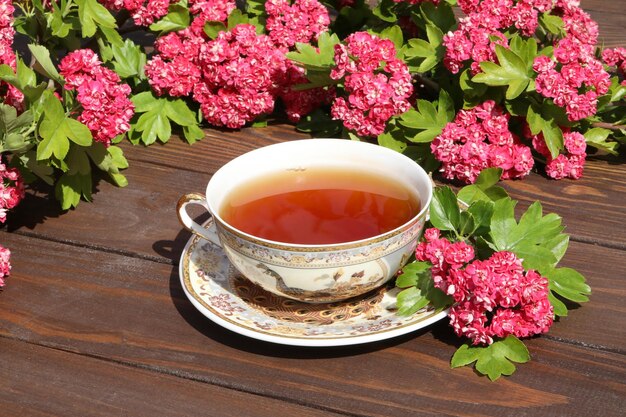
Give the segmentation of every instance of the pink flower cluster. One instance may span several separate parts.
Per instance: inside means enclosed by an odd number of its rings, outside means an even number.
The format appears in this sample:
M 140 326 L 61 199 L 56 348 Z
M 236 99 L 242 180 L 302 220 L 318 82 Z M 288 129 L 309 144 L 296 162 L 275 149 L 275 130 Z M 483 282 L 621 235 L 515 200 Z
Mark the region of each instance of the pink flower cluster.
M 348 95 L 347 99 L 342 97 L 336 98 L 331 109 L 332 117 L 343 121 L 344 126 L 362 136 L 376 136 L 384 132 L 386 123 L 392 116 L 400 114 L 408 110 L 410 105 L 408 100 L 413 91 L 410 74 L 407 65 L 401 60 L 396 58 L 396 50 L 392 41 L 379 38 L 366 32 L 355 32 L 346 38 L 345 44 L 336 44 L 335 49 L 335 65 L 330 75 L 333 80 L 344 79 L 344 89 Z
M 129 122 L 134 113 L 134 106 L 128 97 L 131 91 L 130 85 L 120 83 L 120 78 L 115 72 L 103 66 L 95 53 L 89 49 L 80 49 L 72 52 L 63 58 L 59 65 L 60 73 L 65 79 L 65 89 L 71 91 L 77 91 L 77 100 L 83 109 L 77 120 L 86 125 L 92 133 L 94 140 L 109 146 L 113 138 L 128 131 L 130 127 Z
M 0 64 L 5 64 L 9 66 L 14 70 L 16 69 L 16 55 L 12 48 L 15 31 L 13 27 L 13 19 L 14 8 L 11 1 L 5 0 L 0 0 Z M 0 81 L 0 92 L 4 98 L 4 103 L 12 106 L 21 109 L 24 96 L 20 91 L 10 84 Z
M 330 19 L 327 8 L 317 0 L 296 0 L 290 5 L 288 0 L 270 0 L 265 3 L 265 8 L 268 15 L 266 25 L 269 35 L 275 46 L 285 53 L 293 49 L 297 42 L 309 43 L 317 40 L 320 34 L 327 31 L 330 23 Z M 335 89 L 314 88 L 303 90 L 295 90 L 291 87 L 295 85 L 308 83 L 304 69 L 298 66 L 291 61 L 285 59 L 285 70 L 275 82 L 280 86 L 275 95 L 281 99 L 285 107 L 285 111 L 290 121 L 297 122 L 305 115 L 321 105 L 330 103 L 335 95 Z
M 441 170 L 445 178 L 461 180 L 466 183 L 473 183 L 483 169 L 491 167 L 498 167 L 503 169 L 502 179 L 522 178 L 529 173 L 534 164 L 530 148 L 522 144 L 517 137 L 510 132 L 508 126 L 509 114 L 505 113 L 497 106 L 493 100 L 488 100 L 474 108 L 467 110 L 460 110 L 457 114 L 454 121 L 447 124 L 441 133 L 431 143 L 431 149 L 435 158 L 442 162 Z
M 147 63 L 145 70 L 152 88 L 159 95 L 167 94 L 176 97 L 190 96 L 199 103 L 205 119 L 213 125 L 239 128 L 261 115 L 272 112 L 277 98 L 283 99 L 288 117 L 293 121 L 298 121 L 301 116 L 332 99 L 334 89 L 326 90 L 321 88 L 299 91 L 291 90 L 291 85 L 305 83 L 304 70 L 287 61 L 285 54 L 295 42 L 308 42 L 317 38 L 321 31 L 326 30 L 329 22 L 327 10 L 316 0 L 298 0 L 290 6 L 287 2 L 272 1 L 265 4 L 272 12 L 276 43 L 271 36 L 257 35 L 253 25 L 239 25 L 229 31 L 220 32 L 215 40 L 210 40 L 202 30 L 206 21 L 225 21 L 235 6 L 234 0 L 196 0 L 191 3 L 190 11 L 196 14 L 189 28 L 163 36 L 156 41 L 155 46 L 158 53 Z
M 189 3 L 190 8 L 189 9 L 194 17 L 191 24 L 191 27 L 194 31 L 196 35 L 200 35 L 206 22 L 213 21 L 217 21 L 222 22 L 226 21 L 229 15 L 236 7 L 235 0 L 190 0 Z
M 241 23 L 228 32 L 220 32 L 215 40 L 202 44 L 198 58 L 198 64 L 202 72 L 201 83 L 194 87 L 194 99 L 200 103 L 203 114 L 209 123 L 219 126 L 226 126 L 230 128 L 238 128 L 262 114 L 270 113 L 274 106 L 274 96 L 277 86 L 275 82 L 285 70 L 285 54 L 275 47 L 267 35 L 257 35 L 255 26 Z
M 508 45 L 506 37 L 499 31 L 486 23 L 482 14 L 478 13 L 471 13 L 469 16 L 459 19 L 459 25 L 457 30 L 444 34 L 443 43 L 446 49 L 444 57 L 444 64 L 447 69 L 454 74 L 460 72 L 464 67 L 467 61 L 470 61 L 470 70 L 473 75 L 481 72 L 479 63 L 484 61 L 497 62 L 497 58 L 495 54 L 495 46 L 498 44 L 504 46 Z
M 438 229 L 432 228 L 425 231 L 425 241 L 418 245 L 416 251 L 416 259 L 432 263 L 431 273 L 436 287 L 453 297 L 455 304 L 449 312 L 450 322 L 456 334 L 470 338 L 474 345 L 493 343 L 493 337 L 504 338 L 510 335 L 518 337 L 526 337 L 547 332 L 553 321 L 553 308 L 548 299 L 548 280 L 533 270 L 524 271 L 521 260 L 514 254 L 506 251 L 496 252 L 487 260 L 475 260 L 472 246 L 461 241 L 452 243 L 446 239 L 441 237 Z
M 10 259 L 11 253 L 9 249 L 4 247 L 5 246 L 0 245 L 0 287 L 5 286 L 5 278 L 9 275 L 11 268 Z
M 602 63 L 593 56 L 593 47 L 580 43 L 573 38 L 564 38 L 555 45 L 554 54 L 556 61 L 544 56 L 537 57 L 532 68 L 537 72 L 536 83 L 536 91 L 546 98 L 551 98 L 557 106 L 564 108 L 570 121 L 577 121 L 594 115 L 597 110 L 597 100 L 599 96 L 606 94 L 610 86 L 610 76 L 604 69 Z
M 8 168 L 4 163 L 0 162 L 0 223 L 5 223 L 7 211 L 16 207 L 25 195 L 23 179 L 16 168 Z
M 462 11 L 468 15 L 460 19 L 458 29 L 445 35 L 443 43 L 446 48 L 444 59 L 444 65 L 453 73 L 457 73 L 463 69 L 466 63 L 470 61 L 470 70 L 473 75 L 481 72 L 479 63 L 483 61 L 497 62 L 495 51 L 495 46 L 499 44 L 506 47 L 508 44 L 503 32 L 510 27 L 516 27 L 524 36 L 531 36 L 537 30 L 539 13 L 549 11 L 552 6 L 552 0 L 520 0 L 515 2 L 511 0 L 459 0 L 458 3 Z
M 615 48 L 608 48 L 602 51 L 602 59 L 607 65 L 612 67 L 616 67 L 622 78 L 626 77 L 626 48 L 622 47 Z M 622 85 L 626 85 L 626 80 L 622 80 Z
M 287 60 L 285 73 L 281 78 L 280 83 L 282 87 L 278 93 L 278 96 L 282 101 L 284 105 L 286 114 L 290 121 L 297 122 L 304 116 L 322 105 L 330 104 L 334 98 L 337 90 L 333 87 L 326 89 L 321 87 L 304 90 L 294 90 L 292 87 L 296 85 L 308 84 L 308 80 L 305 75 L 304 69 Z
M 177 0 L 99 0 L 105 7 L 111 10 L 118 11 L 123 9 L 129 12 L 137 25 L 141 25 L 146 26 L 150 25 L 168 13 L 168 8 L 171 3 L 177 2 Z
M 545 97 L 553 99 L 554 103 L 560 107 L 565 108 L 569 121 L 577 121 L 594 115 L 597 110 L 597 98 L 607 93 L 610 86 L 610 77 L 599 60 L 594 56 L 598 35 L 598 25 L 574 2 L 560 0 L 553 12 L 562 16 L 566 33 L 566 37 L 557 41 L 554 47 L 554 60 L 544 56 L 538 56 L 535 60 L 533 68 L 537 73 L 536 82 L 536 90 Z
M 559 154 L 556 158 L 552 158 L 551 154 L 547 147 L 543 134 L 532 136 L 532 143 L 535 150 L 546 158 L 546 174 L 550 177 L 556 179 L 561 179 L 565 178 L 578 179 L 582 177 L 586 156 L 586 142 L 584 136 L 578 132 L 569 132 L 567 131 L 563 133 L 565 149 L 565 153 Z
M 317 39 L 320 33 L 327 31 L 330 23 L 330 19 L 328 11 L 325 6 L 320 3 L 316 0 L 294 0 L 292 5 L 288 0 L 268 0 L 265 5 L 267 15 L 266 28 L 271 39 L 277 47 L 286 48 L 292 48 L 297 42 L 308 43 Z
M 168 94 L 175 97 L 182 97 L 191 94 L 195 85 L 200 82 L 201 72 L 198 61 L 200 48 L 205 43 L 205 39 L 193 26 L 182 31 L 169 33 L 155 41 L 155 48 L 158 53 L 145 65 L 145 71 L 152 89 L 159 95 Z

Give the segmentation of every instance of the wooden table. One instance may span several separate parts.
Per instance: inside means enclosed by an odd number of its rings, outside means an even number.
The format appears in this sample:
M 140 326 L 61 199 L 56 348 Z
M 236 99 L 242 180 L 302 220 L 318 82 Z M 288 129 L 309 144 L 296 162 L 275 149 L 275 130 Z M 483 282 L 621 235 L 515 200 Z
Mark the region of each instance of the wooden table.
M 533 361 L 520 367 L 513 376 L 494 383 L 467 368 L 452 370 L 448 364 L 457 342 L 445 320 L 426 329 L 386 341 L 359 346 L 327 348 L 299 348 L 261 342 L 223 329 L 200 314 L 186 298 L 179 282 L 178 265 L 183 246 L 191 236 L 177 223 L 175 204 L 182 192 L 203 190 L 212 173 L 231 158 L 257 147 L 298 137 L 292 127 L 279 125 L 263 129 L 246 129 L 235 133 L 208 129 L 206 139 L 190 147 L 174 137 L 166 146 L 138 147 L 123 145 L 131 166 L 126 172 L 130 185 L 122 190 L 99 181 L 93 203 L 81 203 L 77 209 L 63 214 L 44 192 L 32 190 L 0 234 L 0 242 L 12 250 L 13 271 L 0 298 L 0 416 L 277 416 L 487 416 L 623 416 L 626 411 L 626 239 L 625 226 L 626 164 L 611 158 L 591 158 L 580 181 L 553 181 L 533 173 L 528 179 L 503 184 L 523 209 L 538 198 L 547 210 L 561 214 L 571 236 L 570 249 L 562 264 L 582 271 L 593 289 L 591 301 L 556 323 L 547 335 L 527 341 Z M 596 1 L 583 3 L 599 23 L 607 45 L 625 45 L 624 0 Z

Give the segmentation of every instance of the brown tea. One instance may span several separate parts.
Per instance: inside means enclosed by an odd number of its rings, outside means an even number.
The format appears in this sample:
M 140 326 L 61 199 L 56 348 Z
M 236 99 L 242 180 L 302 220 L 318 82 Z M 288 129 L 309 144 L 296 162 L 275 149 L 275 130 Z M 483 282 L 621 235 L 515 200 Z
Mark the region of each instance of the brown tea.
M 408 186 L 388 177 L 360 170 L 356 171 L 345 168 L 311 168 L 304 170 L 296 170 L 269 174 L 239 186 L 228 195 L 220 209 L 220 215 L 227 223 L 240 230 L 254 236 L 274 241 L 298 244 L 327 244 L 348 242 L 368 238 L 393 230 L 413 218 L 420 210 L 419 198 Z

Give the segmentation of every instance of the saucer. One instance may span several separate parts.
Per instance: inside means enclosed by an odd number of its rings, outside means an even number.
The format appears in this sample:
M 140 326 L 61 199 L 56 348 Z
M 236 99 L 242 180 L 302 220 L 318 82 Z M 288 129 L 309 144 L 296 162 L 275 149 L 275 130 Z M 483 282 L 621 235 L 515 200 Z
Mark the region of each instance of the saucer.
M 396 297 L 398 290 L 391 284 L 358 297 L 341 302 L 318 304 L 305 303 L 278 296 L 267 291 L 248 280 L 233 267 L 221 247 L 194 235 L 190 239 L 184 248 L 179 266 L 179 274 L 184 292 L 195 307 L 204 315 L 217 324 L 239 334 L 264 341 L 287 345 L 316 347 L 360 344 L 388 339 L 423 328 L 447 316 L 447 311 L 436 311 L 429 306 L 406 318 L 396 314 Z M 214 234 L 215 230 L 210 219 L 205 225 Z

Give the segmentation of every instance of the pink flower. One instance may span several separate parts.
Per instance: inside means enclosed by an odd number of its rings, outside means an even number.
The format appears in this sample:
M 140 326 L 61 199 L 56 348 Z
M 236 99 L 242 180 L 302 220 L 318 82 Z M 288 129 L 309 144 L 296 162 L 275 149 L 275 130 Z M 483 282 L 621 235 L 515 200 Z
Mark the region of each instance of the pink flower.
M 228 32 L 220 32 L 216 39 L 202 44 L 198 56 L 197 63 L 202 72 L 201 82 L 194 87 L 193 98 L 200 103 L 201 109 L 207 121 L 217 126 L 225 126 L 231 128 L 239 128 L 262 114 L 271 113 L 274 107 L 274 95 L 278 90 L 277 80 L 286 72 L 285 54 L 276 47 L 267 35 L 257 35 L 255 27 L 241 23 Z
M 502 179 L 521 178 L 528 175 L 534 163 L 530 149 L 522 144 L 518 140 L 509 130 L 508 125 L 509 115 L 501 110 L 493 100 L 489 100 L 472 109 L 459 111 L 454 122 L 448 123 L 437 137 L 431 142 L 431 150 L 436 159 L 442 162 L 441 171 L 447 179 L 457 179 L 467 183 L 473 183 L 483 169 L 490 167 L 499 167 L 503 169 Z
M 548 149 L 542 134 L 537 135 L 532 137 L 533 148 L 546 158 L 546 174 L 553 179 L 561 179 L 565 178 L 578 179 L 582 177 L 586 156 L 586 144 L 584 136 L 577 132 L 572 132 L 566 131 L 563 133 L 565 148 L 565 153 L 559 154 L 556 158 L 552 158 L 550 151 Z
M 278 82 L 282 86 L 277 95 L 282 101 L 285 107 L 285 111 L 290 121 L 297 122 L 304 116 L 320 106 L 331 103 L 335 96 L 335 87 L 325 88 L 322 87 L 302 90 L 294 90 L 292 87 L 296 85 L 308 84 L 308 80 L 304 74 L 304 69 L 296 65 L 290 61 L 286 61 L 286 70 L 283 77 Z
M 266 27 L 270 37 L 278 47 L 289 48 L 293 47 L 297 42 L 308 43 L 317 39 L 320 33 L 327 31 L 330 23 L 330 19 L 327 8 L 316 0 L 294 0 L 292 4 L 287 0 L 268 0 L 265 4 L 267 15 Z
M 12 46 L 15 33 L 13 26 L 13 17 L 14 9 L 12 1 L 4 0 L 0 0 L 0 64 L 6 64 L 15 71 L 16 69 L 16 56 Z M 22 93 L 15 87 L 0 80 L 0 92 L 2 95 L 4 103 L 14 107 L 20 111 L 22 110 L 24 97 Z
M 135 22 L 138 25 L 148 26 L 167 14 L 170 3 L 176 2 L 172 0 L 99 0 L 104 6 L 112 10 L 117 11 L 124 9 L 129 11 Z
M 0 245 L 0 287 L 5 286 L 5 278 L 9 275 L 11 268 L 10 258 L 11 254 L 10 250 Z
M 9 168 L 2 162 L 0 162 L 0 223 L 5 223 L 7 211 L 12 209 L 17 206 L 24 197 L 25 193 L 24 186 L 24 182 L 19 172 L 16 168 Z
M 454 298 L 456 304 L 449 310 L 450 323 L 457 335 L 470 338 L 474 345 L 493 343 L 494 337 L 503 338 L 509 335 L 524 337 L 547 332 L 553 321 L 553 310 L 548 299 L 548 280 L 533 270 L 525 271 L 520 260 L 514 253 L 505 251 L 495 252 L 487 260 L 475 260 L 473 247 L 462 241 L 452 242 L 440 236 L 439 230 L 432 228 L 425 231 L 425 240 L 419 243 L 416 250 L 416 260 L 431 263 L 431 273 L 435 286 Z
M 389 40 L 379 38 L 366 32 L 354 32 L 345 41 L 347 45 L 336 45 L 335 50 L 335 67 L 331 72 L 331 78 L 338 80 L 342 79 L 347 97 L 336 97 L 331 109 L 331 114 L 334 119 L 342 120 L 345 127 L 356 132 L 360 136 L 377 136 L 383 132 L 389 119 L 408 110 L 410 106 L 408 99 L 413 91 L 410 74 L 405 63 L 397 58 L 394 44 Z
M 95 140 L 108 146 L 113 138 L 128 131 L 130 127 L 129 123 L 134 113 L 134 106 L 128 97 L 131 91 L 130 86 L 121 82 L 119 76 L 113 71 L 103 66 L 95 53 L 89 49 L 80 49 L 72 52 L 63 58 L 59 64 L 60 74 L 64 77 L 66 82 L 64 88 L 69 91 L 77 91 L 77 100 L 81 105 L 82 111 L 77 120 L 86 125 L 90 130 Z

